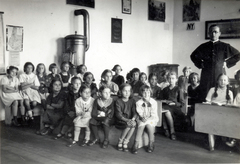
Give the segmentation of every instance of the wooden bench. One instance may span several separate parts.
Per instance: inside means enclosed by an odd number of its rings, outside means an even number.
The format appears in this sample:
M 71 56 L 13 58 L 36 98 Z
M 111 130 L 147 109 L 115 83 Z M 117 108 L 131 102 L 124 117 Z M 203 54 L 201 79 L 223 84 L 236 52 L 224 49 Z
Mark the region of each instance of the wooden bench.
M 214 135 L 216 135 L 228 137 L 238 139 L 240 139 L 240 108 L 238 107 L 220 106 L 204 104 L 195 104 L 195 131 L 209 134 L 209 146 L 210 150 L 214 150 Z
M 12 115 L 11 107 L 6 107 L 5 105 L 4 109 L 5 107 L 5 124 L 7 125 L 11 125 L 12 123 L 13 113 Z M 33 116 L 40 116 L 43 112 L 44 111 L 41 105 L 37 105 L 33 110 Z M 18 111 L 18 112 L 20 116 L 20 111 Z

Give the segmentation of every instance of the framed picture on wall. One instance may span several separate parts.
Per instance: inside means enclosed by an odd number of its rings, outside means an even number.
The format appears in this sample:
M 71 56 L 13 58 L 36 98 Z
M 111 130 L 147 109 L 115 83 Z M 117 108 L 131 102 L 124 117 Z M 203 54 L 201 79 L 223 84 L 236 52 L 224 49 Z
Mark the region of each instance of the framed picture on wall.
M 66 3 L 69 4 L 75 5 L 84 6 L 92 8 L 95 8 L 95 0 L 66 0 Z
M 6 50 L 9 51 L 19 51 L 17 52 L 23 51 L 23 27 L 19 26 L 17 26 L 7 25 L 6 28 Z
M 205 24 L 205 39 L 210 39 L 209 32 L 209 27 L 214 24 L 219 25 L 221 34 L 219 38 L 222 39 L 223 39 L 240 38 L 240 19 L 227 19 L 225 20 L 218 20 L 206 21 Z
M 166 5 L 165 7 L 165 2 L 162 2 L 158 0 L 149 0 L 148 3 L 148 20 L 152 20 L 157 21 L 165 22 L 166 10 L 165 11 Z
M 200 8 L 201 0 L 183 0 L 183 22 L 194 21 L 199 21 L 200 19 Z
M 132 0 L 122 0 L 122 13 L 127 14 L 131 14 L 131 12 Z

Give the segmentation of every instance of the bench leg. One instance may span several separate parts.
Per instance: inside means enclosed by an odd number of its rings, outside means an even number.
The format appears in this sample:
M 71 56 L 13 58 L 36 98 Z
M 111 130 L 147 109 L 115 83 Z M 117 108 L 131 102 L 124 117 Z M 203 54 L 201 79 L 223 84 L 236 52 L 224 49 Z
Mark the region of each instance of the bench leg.
M 214 136 L 213 134 L 208 134 L 209 146 L 209 150 L 212 151 L 214 150 L 215 141 Z

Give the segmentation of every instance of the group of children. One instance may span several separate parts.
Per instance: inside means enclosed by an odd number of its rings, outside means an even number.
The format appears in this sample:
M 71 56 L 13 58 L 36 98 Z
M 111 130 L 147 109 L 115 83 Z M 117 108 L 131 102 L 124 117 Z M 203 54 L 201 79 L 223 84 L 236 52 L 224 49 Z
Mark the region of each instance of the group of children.
M 127 82 L 121 74 L 122 69 L 120 65 L 115 65 L 112 70 L 106 69 L 101 75 L 101 81 L 98 88 L 97 87 L 93 73 L 87 71 L 87 67 L 84 65 L 77 66 L 75 76 L 70 73 L 70 63 L 64 61 L 61 65 L 61 71 L 58 75 L 58 66 L 54 63 L 49 66 L 49 70 L 51 73 L 47 75 L 45 65 L 41 63 L 37 65 L 36 74 L 34 74 L 35 66 L 30 62 L 26 62 L 24 66 L 24 73 L 17 77 L 18 68 L 14 66 L 10 66 L 7 70 L 7 75 L 1 79 L 1 83 L 2 87 L 1 98 L 4 104 L 11 107 L 14 116 L 12 121 L 15 126 L 20 126 L 17 117 L 19 108 L 20 108 L 22 119 L 21 123 L 34 122 L 33 109 L 37 104 L 41 104 L 44 108 L 44 112 L 42 116 L 42 123 L 45 127 L 36 132 L 44 136 L 60 126 L 60 130 L 55 139 L 67 136 L 71 138 L 73 133 L 73 141 L 66 146 L 72 147 L 78 143 L 81 129 L 85 129 L 85 139 L 79 144 L 83 146 L 87 145 L 91 146 L 101 141 L 98 132 L 99 128 L 103 129 L 104 137 L 102 144 L 102 148 L 107 148 L 109 144 L 109 133 L 112 126 L 122 130 L 117 147 L 121 151 L 128 151 L 128 143 L 136 129 L 136 135 L 132 152 L 136 154 L 139 146 L 139 142 L 145 128 L 149 137 L 149 142 L 147 152 L 153 152 L 154 148 L 154 137 L 155 127 L 159 121 L 156 100 L 162 100 L 163 127 L 165 131 L 165 135 L 176 141 L 175 126 L 176 121 L 183 127 L 189 126 L 189 117 L 194 116 L 194 104 L 200 102 L 198 96 L 201 90 L 199 88 L 199 75 L 196 73 L 191 73 L 191 67 L 185 67 L 183 70 L 184 75 L 179 77 L 175 72 L 162 72 L 163 81 L 159 84 L 157 73 L 150 73 L 149 78 L 145 73 L 141 73 L 138 68 L 133 68 L 126 76 Z M 239 106 L 240 102 L 240 69 L 235 76 L 237 84 L 233 86 L 233 93 L 229 87 L 229 81 L 227 75 L 220 74 L 215 88 L 211 88 L 206 98 L 207 103 L 219 104 L 233 104 L 233 99 L 235 105 Z M 186 116 L 181 109 L 184 104 L 187 97 L 189 98 L 189 104 L 192 106 Z

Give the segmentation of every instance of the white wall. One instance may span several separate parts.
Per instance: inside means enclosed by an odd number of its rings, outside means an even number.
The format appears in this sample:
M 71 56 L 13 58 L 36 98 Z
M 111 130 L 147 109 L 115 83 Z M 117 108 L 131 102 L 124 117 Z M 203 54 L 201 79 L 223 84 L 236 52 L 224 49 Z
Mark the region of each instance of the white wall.
M 90 47 L 86 54 L 86 63 L 88 70 L 94 73 L 97 83 L 99 83 L 101 72 L 107 68 L 111 68 L 116 64 L 120 64 L 123 68 L 123 76 L 134 67 L 138 67 L 143 71 L 147 72 L 147 66 L 158 63 L 172 63 L 173 31 L 173 14 L 174 0 L 161 0 L 166 2 L 166 23 L 153 21 L 148 21 L 147 13 L 148 11 L 148 0 L 132 0 L 132 15 L 122 14 L 121 9 L 121 0 L 95 0 L 95 8 L 90 8 L 66 4 L 66 0 L 0 0 L 0 11 L 4 11 L 4 26 L 9 25 L 23 26 L 24 30 L 23 52 L 20 52 L 20 67 L 21 71 L 25 62 L 30 61 L 35 65 L 41 62 L 48 66 L 53 62 L 59 62 L 59 58 L 63 51 L 63 38 L 68 35 L 73 34 L 77 30 L 80 34 L 82 30 L 82 19 L 80 16 L 74 18 L 73 13 L 75 9 L 84 8 L 88 10 L 90 17 Z M 116 18 L 123 19 L 123 44 L 111 43 L 111 18 Z M 9 65 L 9 52 L 6 50 L 6 66 Z
M 205 39 L 205 21 L 214 20 L 227 19 L 240 18 L 240 11 L 239 13 L 240 5 L 240 1 L 234 0 L 202 0 L 201 3 L 200 21 L 196 22 L 182 22 L 182 0 L 174 0 L 174 17 L 173 40 L 173 63 L 177 63 L 180 64 L 179 70 L 180 74 L 182 69 L 185 66 L 191 66 L 194 71 L 200 73 L 201 70 L 194 66 L 190 58 L 191 53 L 202 43 L 209 41 Z M 240 39 L 223 39 L 220 41 L 226 42 L 230 44 L 234 47 L 240 51 Z M 234 71 L 240 68 L 240 62 L 238 62 L 237 65 L 227 70 L 227 73 L 230 78 L 233 78 Z M 186 31 L 187 23 L 195 23 L 195 30 L 191 31 Z

